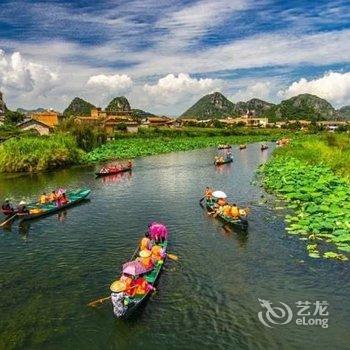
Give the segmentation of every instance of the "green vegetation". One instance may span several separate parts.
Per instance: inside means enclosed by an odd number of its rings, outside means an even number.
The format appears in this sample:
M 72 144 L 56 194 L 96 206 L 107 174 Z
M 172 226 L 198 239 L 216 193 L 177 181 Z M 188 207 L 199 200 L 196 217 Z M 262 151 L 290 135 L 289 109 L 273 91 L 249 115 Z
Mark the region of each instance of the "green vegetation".
M 31 172 L 42 171 L 64 167 L 81 162 L 83 152 L 79 149 L 75 140 L 71 135 L 56 134 L 55 135 L 44 137 L 39 137 L 31 136 L 19 138 L 11 138 L 0 145 L 0 171 L 5 172 Z
M 235 113 L 235 105 L 219 92 L 214 93 L 210 94 L 203 97 L 191 107 L 183 113 L 181 117 L 186 118 L 211 119 L 212 118 L 222 118 L 234 115 Z
M 274 106 L 274 104 L 255 98 L 254 98 L 244 102 L 240 101 L 235 104 L 235 112 L 238 116 L 246 114 L 248 110 L 250 111 L 254 111 L 255 115 L 258 116 L 262 116 Z
M 22 113 L 16 111 L 6 110 L 5 115 L 5 124 L 10 124 L 15 125 L 20 122 L 21 122 L 25 119 L 25 115 Z
M 90 116 L 91 112 L 91 109 L 96 107 L 94 105 L 78 97 L 75 97 L 71 102 L 68 107 L 64 110 L 63 114 L 65 117 L 76 116 Z
M 105 144 L 89 153 L 86 157 L 87 162 L 107 161 L 106 160 L 119 158 L 121 159 L 138 157 L 178 151 L 183 151 L 215 146 L 221 143 L 228 143 L 237 144 L 271 140 L 275 140 L 283 134 L 278 130 L 260 130 L 236 129 L 232 130 L 226 129 L 216 129 L 190 128 L 177 130 L 166 128 L 162 129 L 144 130 L 137 136 L 120 135 L 120 138 L 112 142 Z
M 350 144 L 348 135 L 341 135 L 330 134 L 319 137 L 314 135 L 294 142 L 289 146 L 277 150 L 273 158 L 261 168 L 264 175 L 263 183 L 266 189 L 276 194 L 287 202 L 289 207 L 295 210 L 294 215 L 286 215 L 286 221 L 288 225 L 287 229 L 290 234 L 302 235 L 302 239 L 308 240 L 307 250 L 310 257 L 316 258 L 321 257 L 340 260 L 349 260 L 343 252 L 350 252 L 350 185 L 348 180 L 336 174 L 333 170 L 345 176 L 350 176 Z
M 275 153 L 278 156 L 289 156 L 314 165 L 323 164 L 327 166 L 340 175 L 346 177 L 350 177 L 350 134 L 325 133 L 325 134 L 306 135 L 302 138 L 293 140 L 290 146 L 277 149 Z

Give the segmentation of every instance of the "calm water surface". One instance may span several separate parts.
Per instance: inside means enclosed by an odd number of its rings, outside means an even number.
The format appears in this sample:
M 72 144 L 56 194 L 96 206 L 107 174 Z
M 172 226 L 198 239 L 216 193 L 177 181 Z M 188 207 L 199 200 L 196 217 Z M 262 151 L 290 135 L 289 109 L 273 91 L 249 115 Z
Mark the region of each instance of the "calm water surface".
M 270 151 L 261 152 L 257 143 L 242 151 L 233 150 L 235 162 L 217 169 L 211 164 L 216 149 L 210 149 L 148 157 L 136 160 L 134 173 L 113 177 L 94 179 L 94 168 L 76 168 L 49 174 L 29 176 L 1 176 L 0 181 L 0 199 L 9 196 L 16 200 L 34 198 L 41 191 L 59 187 L 74 188 L 85 185 L 92 189 L 91 202 L 70 209 L 64 215 L 47 217 L 20 228 L 15 224 L 11 231 L 0 230 L 0 349 L 273 349 L 304 349 L 312 347 L 319 349 L 349 349 L 350 339 L 350 291 L 349 264 L 309 259 L 305 252 L 305 243 L 292 236 L 286 236 L 283 218 L 285 213 L 275 210 L 276 202 L 263 203 L 261 197 L 263 191 L 252 182 L 256 168 L 268 158 Z M 90 301 L 108 295 L 109 284 L 119 273 L 121 265 L 131 256 L 148 223 L 156 219 L 167 224 L 171 233 L 169 250 L 180 257 L 179 263 L 168 260 L 159 282 L 158 289 L 144 309 L 131 320 L 123 321 L 114 318 L 109 302 L 93 310 L 85 305 Z M 295 311 L 294 302 L 324 300 L 329 302 L 329 328 L 298 326 L 293 323 L 268 329 L 261 324 L 257 316 L 261 308 L 257 298 L 289 304 Z M 197 203 L 206 185 L 226 191 L 232 201 L 252 207 L 248 236 L 240 234 L 207 215 Z

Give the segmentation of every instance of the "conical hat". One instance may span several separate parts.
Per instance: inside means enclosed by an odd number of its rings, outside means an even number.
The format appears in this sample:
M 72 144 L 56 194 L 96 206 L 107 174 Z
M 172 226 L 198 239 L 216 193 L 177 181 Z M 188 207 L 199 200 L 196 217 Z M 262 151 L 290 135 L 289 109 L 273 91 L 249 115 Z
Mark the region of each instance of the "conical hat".
M 111 284 L 110 289 L 113 292 L 118 293 L 124 291 L 126 289 L 126 285 L 125 282 L 118 280 L 115 281 Z
M 151 251 L 146 249 L 145 249 L 141 251 L 140 251 L 139 255 L 141 256 L 139 257 L 146 258 L 151 256 Z

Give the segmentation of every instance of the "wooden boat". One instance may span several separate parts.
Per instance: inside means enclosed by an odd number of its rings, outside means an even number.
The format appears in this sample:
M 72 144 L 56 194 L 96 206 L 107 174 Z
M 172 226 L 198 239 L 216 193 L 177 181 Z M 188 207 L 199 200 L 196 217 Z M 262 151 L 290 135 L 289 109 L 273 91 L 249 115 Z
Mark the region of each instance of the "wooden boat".
M 218 148 L 219 150 L 224 149 L 231 149 L 232 147 L 233 146 L 226 144 L 228 145 L 219 145 Z
M 132 297 L 126 297 L 127 303 L 127 308 L 121 318 L 127 318 L 133 314 L 137 310 L 146 302 L 152 293 L 152 291 L 148 291 L 146 294 Z M 165 262 L 166 256 L 163 263 L 155 265 L 153 269 L 146 273 L 144 276 L 149 284 L 153 286 L 155 285 L 159 277 Z M 163 247 L 166 253 L 168 241 L 163 241 L 165 242 L 158 244 Z M 138 257 L 139 250 L 135 253 L 131 260 L 133 260 L 137 254 Z
M 244 218 L 234 219 L 226 216 L 222 214 L 218 214 L 217 217 L 226 223 L 231 225 L 243 231 L 247 231 L 248 227 L 248 220 Z M 211 212 L 214 211 L 214 205 L 216 202 L 215 200 L 211 199 L 205 199 L 206 203 L 206 206 L 207 210 Z
M 23 221 L 32 220 L 41 217 L 53 214 L 65 209 L 73 206 L 85 200 L 92 190 L 88 189 L 80 189 L 75 191 L 67 191 L 66 194 L 69 201 L 67 204 L 62 205 L 58 207 L 56 204 L 52 202 L 44 204 L 40 204 L 36 203 L 28 204 L 27 207 L 29 209 L 29 213 L 17 213 L 18 217 Z
M 263 151 L 269 148 L 268 147 L 268 146 L 263 144 L 262 146 L 261 144 L 261 151 Z
M 215 165 L 217 166 L 233 162 L 233 158 L 231 157 L 223 161 L 216 161 L 215 159 L 214 164 Z
M 130 171 L 132 170 L 132 166 L 123 168 L 107 167 L 105 172 L 102 168 L 99 172 L 95 173 L 97 177 L 103 176 L 114 175 L 121 173 Z
M 8 210 L 0 209 L 2 213 L 6 216 L 10 216 L 15 214 L 18 212 L 15 210 Z
M 247 145 L 243 144 L 241 145 L 239 145 L 239 149 L 242 150 L 247 148 Z

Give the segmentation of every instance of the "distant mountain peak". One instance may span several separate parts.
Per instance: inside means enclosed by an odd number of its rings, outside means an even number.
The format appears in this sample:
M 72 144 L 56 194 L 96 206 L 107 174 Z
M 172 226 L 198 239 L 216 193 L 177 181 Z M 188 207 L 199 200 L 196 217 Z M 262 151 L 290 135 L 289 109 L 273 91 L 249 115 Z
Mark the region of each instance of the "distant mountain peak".
M 75 97 L 71 102 L 68 107 L 64 110 L 63 115 L 66 116 L 89 116 L 91 113 L 91 109 L 95 108 L 95 106 L 89 102 L 79 97 Z
M 199 100 L 191 107 L 187 110 L 180 116 L 183 118 L 194 118 L 201 119 L 220 118 L 230 116 L 232 116 L 234 112 L 234 104 L 225 97 L 222 93 L 218 92 L 214 92 L 204 96 Z

